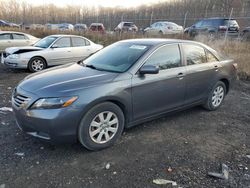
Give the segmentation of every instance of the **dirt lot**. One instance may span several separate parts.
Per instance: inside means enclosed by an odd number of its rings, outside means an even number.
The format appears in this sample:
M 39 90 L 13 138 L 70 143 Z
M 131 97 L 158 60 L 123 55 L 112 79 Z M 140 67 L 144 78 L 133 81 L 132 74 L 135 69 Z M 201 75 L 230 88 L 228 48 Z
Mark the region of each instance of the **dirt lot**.
M 250 154 L 250 82 L 238 81 L 227 97 L 223 106 L 217 112 L 208 112 L 199 107 L 194 108 L 167 116 L 163 118 L 143 124 L 127 130 L 114 147 L 98 152 L 91 152 L 84 149 L 79 144 L 54 146 L 40 141 L 25 135 L 17 128 L 12 112 L 0 112 L 0 184 L 0 188 L 19 187 L 31 188 L 40 187 L 91 187 L 95 188 L 104 187 L 171 187 L 171 185 L 161 186 L 153 184 L 153 179 L 160 178 L 176 181 L 178 187 L 246 187 L 250 187 L 250 158 L 246 157 Z M 10 107 L 10 96 L 13 88 L 29 73 L 24 71 L 12 71 L 0 65 L 0 107 Z M 219 172 L 222 162 L 229 166 L 229 180 L 223 180 L 212 178 L 207 175 L 208 171 Z M 106 163 L 110 163 L 110 169 L 105 169 Z

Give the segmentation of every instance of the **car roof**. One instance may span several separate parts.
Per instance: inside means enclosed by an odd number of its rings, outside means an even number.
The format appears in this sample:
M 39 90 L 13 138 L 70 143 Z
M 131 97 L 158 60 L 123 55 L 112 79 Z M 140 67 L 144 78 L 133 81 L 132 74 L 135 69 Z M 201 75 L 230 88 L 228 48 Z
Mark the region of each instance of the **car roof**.
M 210 18 L 207 18 L 202 20 L 217 20 L 221 19 L 222 20 L 230 20 L 228 19 L 232 20 L 236 20 L 233 18 L 219 17 L 214 17 Z
M 204 44 L 194 41 L 187 40 L 175 39 L 167 39 L 153 38 L 149 38 L 147 39 L 129 39 L 120 41 L 118 42 L 126 43 L 142 45 L 150 45 L 155 46 L 167 44 L 182 43 L 198 44 L 199 45 L 205 46 Z
M 0 31 L 0 34 L 11 33 L 17 33 L 21 34 L 30 35 L 30 34 L 20 32 L 12 31 Z
M 50 35 L 47 37 L 83 37 L 78 35 L 73 35 L 61 34 L 58 34 L 54 35 Z

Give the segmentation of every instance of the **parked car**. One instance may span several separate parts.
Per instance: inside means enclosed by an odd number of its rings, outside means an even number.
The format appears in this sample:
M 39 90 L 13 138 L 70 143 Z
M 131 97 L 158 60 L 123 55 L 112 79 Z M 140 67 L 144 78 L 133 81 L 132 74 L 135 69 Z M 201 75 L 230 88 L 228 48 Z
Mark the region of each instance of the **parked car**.
M 73 31 L 74 30 L 74 26 L 71 24 L 65 23 L 61 23 L 63 24 L 58 24 L 59 26 L 59 31 Z
M 33 36 L 29 34 L 19 32 L 7 31 L 0 31 L 0 53 L 2 53 L 4 52 L 6 48 L 13 47 L 22 46 L 26 45 L 27 46 L 32 45 L 38 41 L 40 39 Z
M 12 101 L 13 109 L 19 128 L 30 135 L 53 142 L 74 142 L 78 140 L 85 147 L 91 150 L 98 150 L 111 146 L 121 135 L 125 127 L 129 127 L 155 118 L 170 112 L 201 104 L 208 110 L 217 110 L 222 104 L 224 99 L 236 77 L 236 65 L 233 60 L 226 59 L 214 50 L 203 44 L 192 41 L 160 39 L 135 39 L 117 42 L 98 52 L 80 63 L 70 64 L 29 76 L 22 81 L 13 92 Z
M 238 36 L 240 27 L 235 19 L 223 18 L 207 18 L 209 19 L 204 19 L 197 22 L 188 29 L 187 32 L 191 37 L 194 37 L 201 34 L 206 35 L 213 39 L 216 37 L 224 36 L 227 31 L 229 37 L 230 36 Z
M 21 27 L 17 24 L 10 22 L 2 20 L 0 20 L 0 27 L 11 27 L 18 28 Z
M 120 32 L 118 33 L 123 32 L 138 32 L 138 27 L 132 22 L 122 22 L 120 23 L 119 23 L 117 27 L 113 30 L 116 32 Z
M 103 48 L 103 46 L 98 44 L 94 43 L 88 39 L 80 36 L 68 35 L 52 35 L 42 39 L 32 46 L 20 47 L 7 48 L 5 52 L 6 56 L 4 59 L 4 64 L 11 68 L 19 68 L 28 69 L 32 72 L 37 72 L 42 70 L 50 66 L 59 65 L 69 63 L 76 62 L 85 58 L 93 54 Z
M 149 35 L 159 35 L 172 34 L 176 34 L 183 33 L 183 27 L 172 22 L 161 21 L 159 22 L 153 23 L 149 28 L 148 26 L 145 30 L 144 28 L 144 34 Z
M 103 34 L 105 33 L 105 28 L 103 24 L 101 23 L 92 23 L 89 28 L 89 32 L 90 31 Z
M 86 24 L 75 24 L 74 26 L 74 30 L 80 32 L 84 32 L 88 31 L 88 28 Z
M 245 27 L 242 32 L 242 36 L 243 40 L 250 40 L 250 25 L 249 27 Z

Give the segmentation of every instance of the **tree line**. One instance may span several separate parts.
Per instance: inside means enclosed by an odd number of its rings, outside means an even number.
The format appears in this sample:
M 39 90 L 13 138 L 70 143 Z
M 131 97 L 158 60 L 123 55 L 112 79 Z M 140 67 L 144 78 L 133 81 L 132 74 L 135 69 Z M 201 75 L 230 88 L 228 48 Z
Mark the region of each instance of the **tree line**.
M 68 5 L 64 7 L 58 6 L 54 4 L 45 4 L 37 6 L 24 1 L 12 0 L 0 0 L 0 19 L 17 23 L 30 24 L 34 23 L 38 24 L 55 23 L 63 23 L 65 22 L 74 24 L 77 23 L 84 23 L 88 25 L 93 22 L 102 22 L 107 29 L 112 29 L 121 21 L 130 21 L 135 22 L 138 27 L 143 28 L 156 21 L 163 20 L 173 21 L 178 24 L 187 26 L 202 18 L 215 17 L 229 17 L 231 11 L 233 10 L 233 17 L 238 18 L 240 25 L 250 25 L 250 0 L 174 0 L 168 0 L 168 1 L 150 5 L 143 5 L 141 6 L 128 8 L 120 7 L 111 8 L 98 6 L 90 7 L 83 3 L 79 6 Z

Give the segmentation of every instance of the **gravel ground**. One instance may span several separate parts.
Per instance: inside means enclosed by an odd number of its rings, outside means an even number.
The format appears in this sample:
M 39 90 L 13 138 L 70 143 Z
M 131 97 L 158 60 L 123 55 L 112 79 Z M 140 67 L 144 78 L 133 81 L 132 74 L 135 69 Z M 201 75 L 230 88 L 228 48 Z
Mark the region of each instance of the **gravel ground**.
M 200 107 L 197 107 L 170 115 L 132 128 L 125 131 L 122 137 L 113 147 L 97 152 L 89 152 L 78 144 L 54 146 L 23 134 L 17 127 L 12 112 L 6 112 L 0 111 L 0 188 L 19 187 L 31 188 L 42 187 L 90 187 L 94 188 L 105 187 L 109 188 L 114 187 L 172 187 L 172 185 L 155 185 L 152 180 L 159 178 L 175 181 L 178 187 L 233 187 L 250 187 L 250 138 L 250 82 L 238 81 L 227 97 L 222 107 L 218 111 L 209 112 Z M 10 96 L 13 88 L 29 73 L 25 71 L 14 71 L 7 69 L 0 65 L 0 107 L 11 107 Z M 207 172 L 221 172 L 220 166 L 224 162 L 229 168 L 229 179 L 227 180 L 213 178 L 208 176 Z M 109 169 L 105 168 L 110 165 Z

